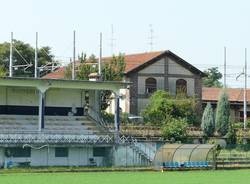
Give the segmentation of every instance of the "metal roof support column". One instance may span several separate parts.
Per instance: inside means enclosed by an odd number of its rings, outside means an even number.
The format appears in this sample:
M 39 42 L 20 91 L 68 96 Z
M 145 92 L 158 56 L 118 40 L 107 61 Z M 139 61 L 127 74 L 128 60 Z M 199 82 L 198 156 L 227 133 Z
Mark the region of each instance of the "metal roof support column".
M 45 117 L 44 119 L 45 113 L 45 95 L 47 88 L 40 88 L 38 89 L 39 91 L 39 108 L 38 123 L 39 121 L 38 125 L 39 123 L 38 130 L 39 132 L 43 132 L 42 131 L 45 127 L 45 119 L 44 121 Z

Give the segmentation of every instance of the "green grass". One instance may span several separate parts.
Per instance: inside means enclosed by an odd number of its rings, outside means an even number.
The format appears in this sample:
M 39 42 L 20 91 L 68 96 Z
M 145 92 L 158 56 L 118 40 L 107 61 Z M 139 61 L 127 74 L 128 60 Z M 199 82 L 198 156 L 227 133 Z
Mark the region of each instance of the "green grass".
M 160 172 L 105 172 L 65 173 L 20 173 L 0 174 L 0 183 L 7 184 L 129 184 L 127 183 L 136 184 L 196 184 L 228 184 L 232 183 L 239 184 L 247 184 L 250 180 L 250 170 L 228 170 L 230 171 L 222 170 L 218 171 L 200 171 L 168 172 L 166 171 L 162 173 Z

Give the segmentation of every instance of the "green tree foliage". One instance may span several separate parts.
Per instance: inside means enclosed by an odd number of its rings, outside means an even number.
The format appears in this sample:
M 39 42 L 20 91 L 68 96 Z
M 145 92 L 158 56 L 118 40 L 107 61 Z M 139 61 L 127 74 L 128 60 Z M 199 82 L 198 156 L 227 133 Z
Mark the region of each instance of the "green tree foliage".
M 203 113 L 201 127 L 205 135 L 209 137 L 212 136 L 215 130 L 214 113 L 212 107 L 210 103 L 207 103 L 207 105 Z
M 204 71 L 204 72 L 207 76 L 208 77 L 204 77 L 202 82 L 203 84 L 203 86 L 208 87 L 221 87 L 223 86 L 221 82 L 219 81 L 222 77 L 222 76 L 221 72 L 218 71 L 218 67 L 214 67 L 210 68 Z
M 14 40 L 13 43 L 14 46 L 13 51 L 13 61 L 14 65 L 22 65 L 27 63 L 23 60 L 25 60 L 29 63 L 33 64 L 33 66 L 24 71 L 23 68 L 14 69 L 13 72 L 14 76 L 33 76 L 34 74 L 34 60 L 35 50 L 31 45 L 18 40 Z M 9 65 L 10 45 L 9 43 L 5 42 L 0 44 L 0 65 L 4 66 L 5 70 L 8 71 Z M 54 60 L 54 56 L 51 53 L 51 48 L 47 46 L 45 47 L 41 47 L 38 51 L 38 57 L 39 61 L 38 66 L 44 65 Z M 19 51 L 20 54 L 18 54 Z
M 168 92 L 162 90 L 158 90 L 150 97 L 150 101 L 148 105 L 142 113 L 145 122 L 154 125 L 162 125 L 169 119 L 175 118 L 173 119 L 184 118 L 188 123 L 189 124 L 196 124 L 197 119 L 195 118 L 197 117 L 196 110 L 196 102 L 194 98 L 188 98 L 183 96 L 181 97 L 175 97 L 171 96 Z
M 4 66 L 0 65 L 0 77 L 5 77 L 6 75 L 6 68 L 5 70 Z
M 180 119 L 182 118 L 176 119 L 172 118 L 168 120 L 167 120 L 162 127 L 162 136 L 167 139 L 173 141 L 171 142 L 180 141 L 185 141 L 187 137 L 187 128 L 188 124 L 187 124 L 185 119 Z
M 120 81 L 123 79 L 125 68 L 124 55 L 120 54 L 117 56 L 113 56 L 109 61 L 105 61 L 102 65 L 102 80 L 107 81 Z M 79 56 L 80 63 L 77 63 L 77 67 L 76 78 L 79 80 L 89 80 L 89 74 L 98 72 L 97 59 L 93 54 L 87 59 L 86 55 L 85 54 L 81 54 L 80 58 Z M 104 110 L 109 106 L 111 100 L 111 96 L 112 92 L 110 91 L 102 91 L 101 94 L 101 101 L 102 101 L 101 105 L 101 109 Z M 64 75 L 65 79 L 71 79 L 71 65 L 69 65 L 66 69 Z
M 227 93 L 224 91 L 223 91 L 219 98 L 218 105 L 217 103 L 216 120 L 215 122 L 216 126 L 216 131 L 222 136 L 226 135 L 229 129 L 230 119 L 230 104 L 229 102 Z

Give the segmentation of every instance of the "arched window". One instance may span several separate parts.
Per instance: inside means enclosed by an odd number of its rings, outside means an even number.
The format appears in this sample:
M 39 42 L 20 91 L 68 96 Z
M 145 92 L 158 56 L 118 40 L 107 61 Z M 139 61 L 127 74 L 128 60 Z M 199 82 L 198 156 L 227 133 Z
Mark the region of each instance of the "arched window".
M 151 94 L 155 92 L 157 88 L 157 82 L 155 78 L 147 78 L 145 81 L 145 88 L 146 86 L 145 90 L 146 94 Z
M 187 84 L 186 80 L 182 79 L 178 79 L 176 82 L 176 95 L 180 94 L 187 95 Z

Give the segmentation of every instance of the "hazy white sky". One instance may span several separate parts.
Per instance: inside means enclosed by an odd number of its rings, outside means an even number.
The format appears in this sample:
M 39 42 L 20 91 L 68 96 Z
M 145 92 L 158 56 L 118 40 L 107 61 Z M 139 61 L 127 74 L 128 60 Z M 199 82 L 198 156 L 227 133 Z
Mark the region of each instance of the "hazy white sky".
M 246 0 L 164 0 L 75 0 L 10 0 L 12 1 L 1 0 L 0 13 L 1 20 L 0 29 L 0 42 L 8 41 L 10 36 L 10 32 L 14 31 L 14 37 L 34 45 L 35 39 L 35 32 L 39 31 L 39 46 L 48 45 L 52 47 L 54 55 L 58 58 L 67 62 L 72 55 L 72 31 L 76 29 L 76 46 L 78 52 L 83 51 L 89 54 L 93 53 L 97 55 L 98 53 L 99 32 L 103 32 L 103 45 L 104 55 L 110 55 L 111 23 L 114 28 L 115 48 L 115 53 L 121 52 L 130 53 L 144 52 L 149 51 L 149 24 L 153 24 L 154 34 L 154 50 L 171 50 L 195 66 L 202 70 L 210 66 L 219 66 L 222 71 L 223 59 L 223 47 L 226 46 L 228 54 L 228 79 L 230 86 L 241 86 L 242 81 L 235 81 L 236 74 L 241 72 L 244 62 L 244 48 L 248 47 L 250 53 L 250 1 Z

